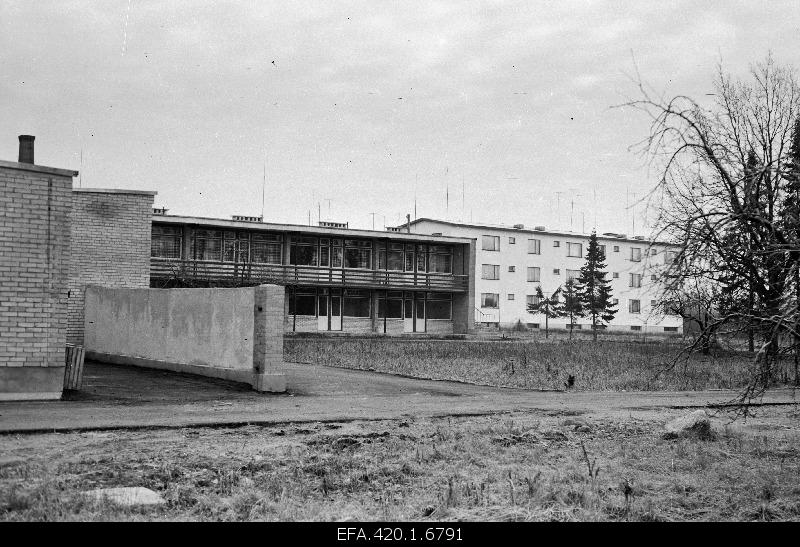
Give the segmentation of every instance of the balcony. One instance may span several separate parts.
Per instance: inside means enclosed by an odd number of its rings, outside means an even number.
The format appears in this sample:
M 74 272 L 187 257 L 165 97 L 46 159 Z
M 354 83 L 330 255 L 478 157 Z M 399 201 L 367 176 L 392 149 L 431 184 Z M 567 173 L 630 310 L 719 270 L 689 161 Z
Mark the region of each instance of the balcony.
M 165 282 L 170 280 L 183 283 L 202 282 L 218 282 L 228 284 L 232 283 L 246 285 L 265 283 L 293 286 L 315 286 L 384 289 L 412 289 L 447 292 L 465 292 L 468 288 L 468 276 L 438 273 L 346 269 L 308 266 L 278 265 L 151 258 L 150 275 L 151 279 Z

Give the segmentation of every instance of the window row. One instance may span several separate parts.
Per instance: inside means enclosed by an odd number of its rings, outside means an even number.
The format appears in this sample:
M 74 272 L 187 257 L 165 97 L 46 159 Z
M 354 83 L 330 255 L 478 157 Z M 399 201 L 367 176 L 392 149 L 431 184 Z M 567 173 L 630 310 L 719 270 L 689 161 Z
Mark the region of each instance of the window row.
M 482 250 L 489 251 L 500 251 L 500 236 L 482 235 Z M 566 242 L 567 252 L 567 257 L 583 258 L 583 243 Z M 541 254 L 541 240 L 532 238 L 528 240 L 528 254 Z M 639 262 L 642 260 L 643 249 L 640 247 L 631 247 L 630 261 Z M 670 264 L 674 263 L 679 255 L 678 251 L 665 251 L 665 263 Z M 606 244 L 600 244 L 599 246 L 602 256 L 606 257 Z M 658 249 L 654 247 L 650 247 L 650 255 L 654 256 L 658 254 Z M 620 245 L 612 245 L 613 252 L 618 253 L 620 250 Z M 558 248 L 562 245 L 558 239 L 553 242 L 553 247 Z M 509 237 L 509 244 L 515 244 L 515 237 Z
M 398 243 L 390 243 L 387 250 L 385 244 L 378 242 L 377 259 L 373 260 L 373 241 L 365 240 L 291 236 L 289 243 L 289 265 L 361 269 L 375 269 L 396 271 L 440 273 L 450 274 L 453 270 L 453 251 L 451 247 L 440 245 L 422 245 Z M 268 264 L 283 264 L 283 236 L 279 234 L 263 234 L 240 231 L 231 231 L 199 229 L 194 231 L 194 237 L 191 243 L 191 254 L 194 260 Z M 182 227 L 152 225 L 151 256 L 157 258 L 182 259 L 183 237 Z
M 373 318 L 373 299 L 369 291 L 352 289 L 301 288 L 296 291 L 288 291 L 288 316 L 313 316 L 317 317 L 329 315 L 356 318 Z M 416 308 L 418 319 L 452 319 L 452 295 L 448 293 L 429 292 L 425 293 L 415 293 L 399 291 L 389 291 L 386 295 L 381 292 L 375 295 L 378 319 L 395 319 L 412 318 Z
M 499 303 L 500 297 L 499 293 L 481 293 L 481 308 L 499 308 Z M 628 312 L 635 314 L 641 313 L 641 300 L 637 299 L 630 299 L 628 302 Z M 526 295 L 526 305 L 536 305 L 540 304 L 541 300 L 537 295 Z M 506 298 L 511 301 L 515 300 L 515 294 L 509 293 Z M 650 305 L 654 308 L 658 306 L 657 301 L 651 300 Z M 619 300 L 613 298 L 612 305 L 619 305 Z
M 481 278 L 485 280 L 500 280 L 500 265 L 482 264 Z M 527 282 L 541 282 L 541 267 L 527 267 Z M 642 284 L 643 274 L 637 274 L 631 273 L 629 276 L 629 287 L 634 288 L 641 288 Z M 581 274 L 581 270 L 576 270 L 566 269 L 567 280 L 575 280 L 579 278 Z M 508 266 L 508 273 L 515 273 L 515 266 Z M 560 269 L 553 269 L 553 275 L 560 275 Z M 619 273 L 613 272 L 612 276 L 614 280 L 619 278 Z M 655 274 L 650 276 L 651 281 L 657 281 L 658 278 Z

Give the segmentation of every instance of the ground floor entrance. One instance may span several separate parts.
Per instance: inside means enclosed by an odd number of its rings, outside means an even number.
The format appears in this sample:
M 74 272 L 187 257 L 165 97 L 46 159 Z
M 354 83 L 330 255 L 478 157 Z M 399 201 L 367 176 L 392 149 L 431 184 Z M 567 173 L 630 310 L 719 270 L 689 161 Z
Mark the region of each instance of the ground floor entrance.
M 324 289 L 319 289 L 317 297 L 318 301 L 318 316 L 317 320 L 318 330 L 323 331 L 342 331 L 342 298 L 341 289 Z

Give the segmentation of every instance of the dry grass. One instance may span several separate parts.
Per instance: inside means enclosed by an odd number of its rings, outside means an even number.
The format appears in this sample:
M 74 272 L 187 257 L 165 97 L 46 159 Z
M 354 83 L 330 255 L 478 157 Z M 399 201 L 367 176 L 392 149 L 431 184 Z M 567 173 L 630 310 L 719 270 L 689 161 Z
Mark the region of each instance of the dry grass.
M 798 429 L 785 426 L 798 418 L 783 414 L 778 421 L 756 428 L 725 432 L 715 441 L 661 439 L 661 420 L 626 419 L 620 422 L 528 414 L 505 417 L 442 419 L 406 422 L 366 422 L 276 427 L 244 427 L 230 430 L 190 429 L 165 431 L 84 433 L 5 437 L 0 458 L 0 519 L 11 520 L 487 520 L 603 521 L 608 520 L 796 520 L 800 519 L 800 461 Z M 127 510 L 81 500 L 80 491 L 109 486 L 144 486 L 158 491 L 169 502 L 163 508 Z
M 670 390 L 736 389 L 745 385 L 750 373 L 751 361 L 749 356 L 723 352 L 714 357 L 695 356 L 670 370 L 664 371 L 674 360 L 679 346 L 663 343 L 644 344 L 630 341 L 558 341 L 554 342 L 506 341 L 407 340 L 399 339 L 298 338 L 286 337 L 284 345 L 285 358 L 289 361 L 392 373 L 422 378 L 463 381 L 485 385 L 542 389 L 563 389 L 570 375 L 575 377 L 575 390 Z M 778 380 L 789 378 L 789 365 L 775 375 Z

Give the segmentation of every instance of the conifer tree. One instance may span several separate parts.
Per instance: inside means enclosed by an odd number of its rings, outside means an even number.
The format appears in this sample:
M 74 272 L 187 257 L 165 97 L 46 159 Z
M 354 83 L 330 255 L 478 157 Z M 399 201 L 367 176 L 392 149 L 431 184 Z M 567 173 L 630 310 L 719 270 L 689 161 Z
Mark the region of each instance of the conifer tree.
M 563 292 L 563 312 L 564 316 L 569 317 L 569 338 L 572 339 L 573 326 L 576 318 L 585 316 L 584 307 L 581 297 L 582 288 L 578 279 L 569 279 L 566 283 Z
M 596 233 L 593 231 L 590 237 L 584 266 L 580 270 L 578 297 L 582 305 L 584 313 L 592 318 L 593 339 L 597 339 L 598 326 L 611 321 L 616 313 L 612 298 L 611 282 L 607 278 L 606 265 L 604 261 L 605 258 L 599 246 Z
M 560 300 L 561 287 L 560 286 L 552 293 L 550 297 L 545 297 L 540 285 L 536 290 L 536 302 L 527 305 L 527 311 L 530 313 L 539 313 L 545 315 L 545 326 L 546 338 L 549 338 L 549 318 L 555 318 L 562 317 L 564 313 L 564 307 Z

